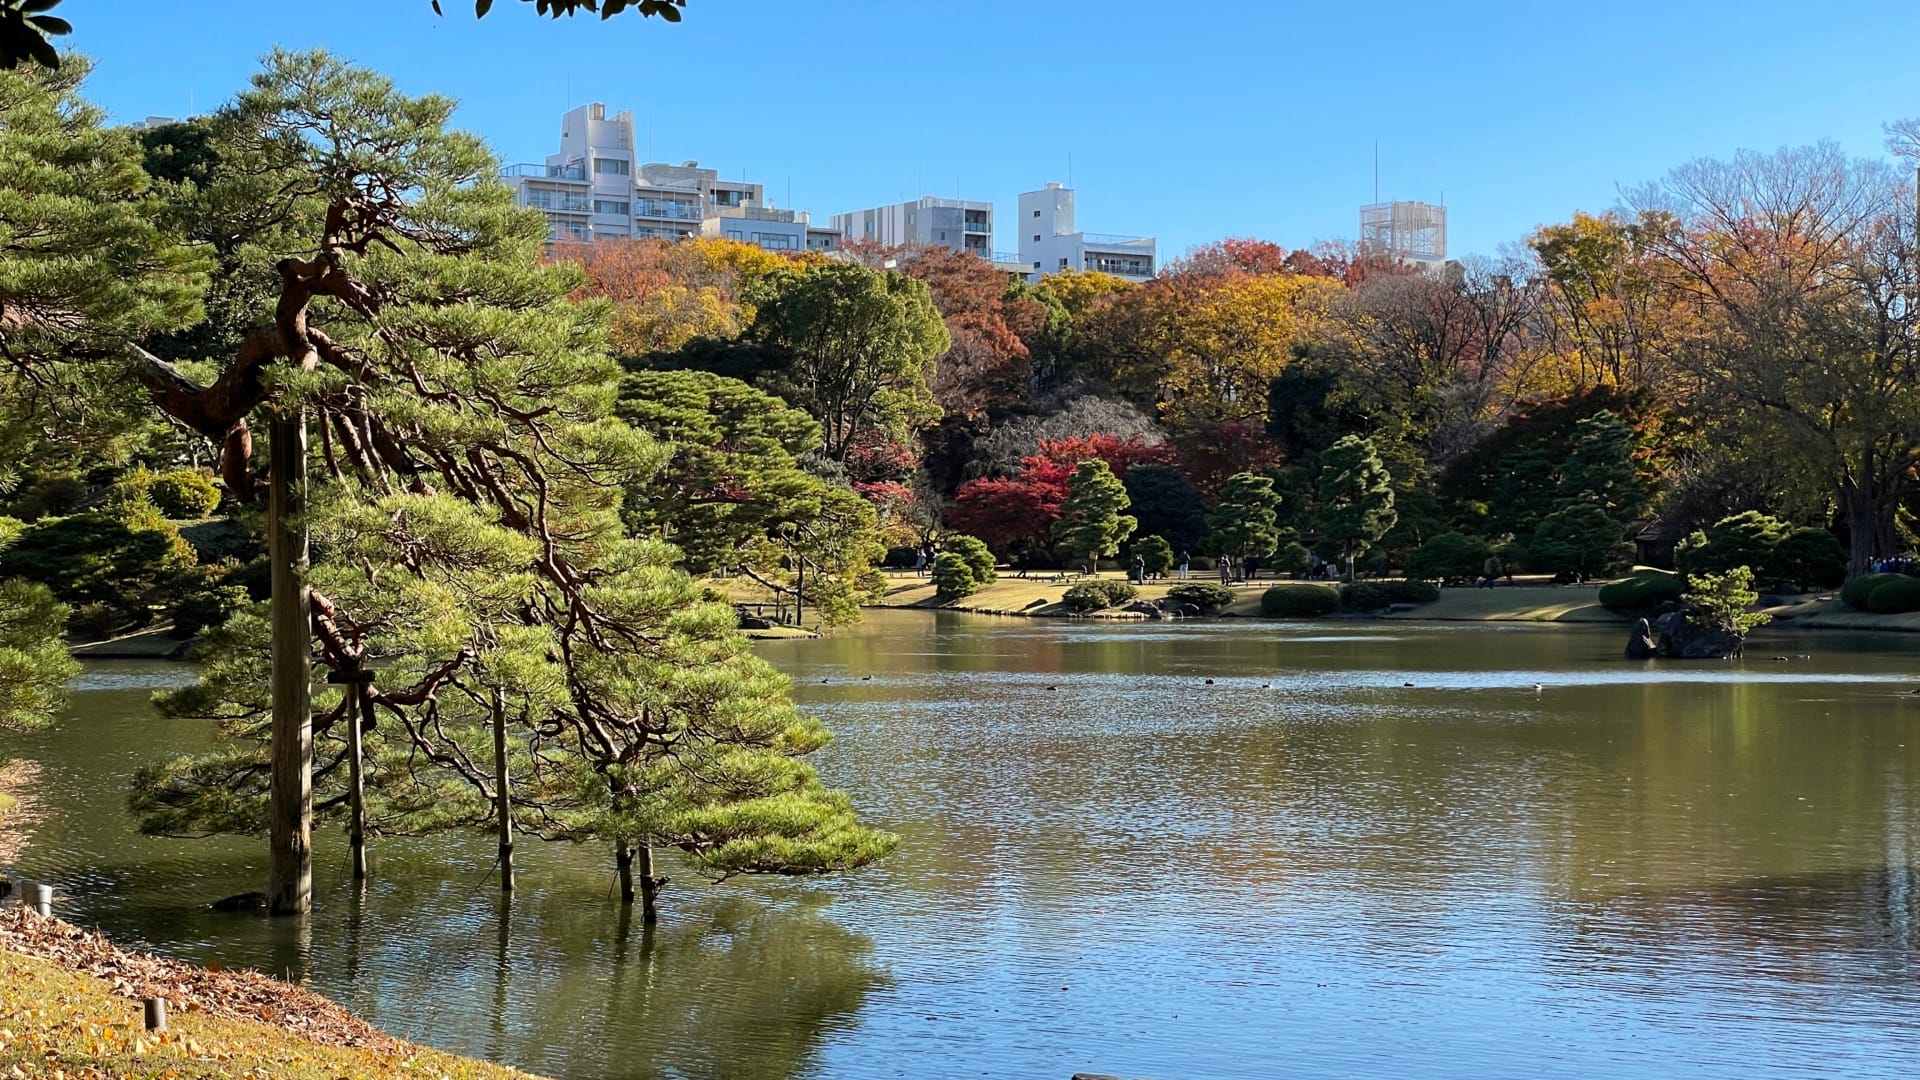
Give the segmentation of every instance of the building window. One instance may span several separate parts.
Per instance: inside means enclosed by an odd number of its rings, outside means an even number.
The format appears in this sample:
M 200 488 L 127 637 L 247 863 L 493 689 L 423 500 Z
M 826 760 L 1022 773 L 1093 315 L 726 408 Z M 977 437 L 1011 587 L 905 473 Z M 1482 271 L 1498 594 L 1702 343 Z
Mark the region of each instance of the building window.
M 624 201 L 596 199 L 593 202 L 593 212 L 597 214 L 628 216 L 630 203 Z
M 631 164 L 629 161 L 617 159 L 594 158 L 594 173 L 599 174 L 630 175 Z
M 1041 269 L 1042 263 L 1036 260 L 1033 264 L 1033 269 L 1037 271 Z
M 1035 209 L 1032 213 L 1033 218 L 1037 219 L 1041 217 L 1041 210 Z
M 1040 242 L 1042 238 L 1040 234 L 1034 234 L 1032 238 L 1035 243 Z

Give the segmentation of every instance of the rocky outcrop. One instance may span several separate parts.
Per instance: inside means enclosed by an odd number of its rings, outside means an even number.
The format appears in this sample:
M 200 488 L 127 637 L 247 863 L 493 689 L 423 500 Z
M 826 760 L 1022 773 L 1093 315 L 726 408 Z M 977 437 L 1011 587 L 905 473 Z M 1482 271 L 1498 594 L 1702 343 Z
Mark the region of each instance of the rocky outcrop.
M 1672 659 L 1720 659 L 1742 655 L 1744 637 L 1727 629 L 1688 620 L 1684 612 L 1676 611 L 1660 616 L 1653 627 L 1659 634 L 1658 656 Z

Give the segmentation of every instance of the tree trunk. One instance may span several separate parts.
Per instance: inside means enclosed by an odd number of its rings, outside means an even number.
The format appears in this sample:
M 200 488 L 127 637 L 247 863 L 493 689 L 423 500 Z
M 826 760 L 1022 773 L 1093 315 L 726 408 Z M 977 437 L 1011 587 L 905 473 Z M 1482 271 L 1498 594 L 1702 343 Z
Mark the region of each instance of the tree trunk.
M 1878 546 L 1876 542 L 1882 530 L 1871 493 L 1864 489 L 1864 484 L 1848 484 L 1843 491 L 1843 507 L 1849 531 L 1849 565 L 1848 574 L 1850 578 L 1870 572 Z
M 305 914 L 311 908 L 312 740 L 310 688 L 310 632 L 307 525 L 304 519 L 306 486 L 306 436 L 303 411 L 274 416 L 270 423 L 268 536 L 271 571 L 271 749 L 269 909 L 273 914 Z
M 635 900 L 634 872 L 634 849 L 626 838 L 616 841 L 616 861 L 619 879 L 622 904 L 629 905 Z
M 495 812 L 498 818 L 498 852 L 501 890 L 510 894 L 515 888 L 513 861 L 513 826 L 510 781 L 507 758 L 506 721 L 504 694 L 497 686 L 492 693 L 492 703 L 496 792 L 495 799 Z
M 651 926 L 657 922 L 657 896 L 663 880 L 655 876 L 651 850 L 650 841 L 644 841 L 638 846 L 639 866 L 642 901 L 642 921 L 644 926 Z

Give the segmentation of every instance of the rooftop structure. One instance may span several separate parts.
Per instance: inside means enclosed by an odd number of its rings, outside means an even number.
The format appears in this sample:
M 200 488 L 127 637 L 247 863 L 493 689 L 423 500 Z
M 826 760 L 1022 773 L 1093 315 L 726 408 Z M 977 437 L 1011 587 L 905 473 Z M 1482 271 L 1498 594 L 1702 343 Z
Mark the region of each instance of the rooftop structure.
M 1022 194 L 1018 199 L 1019 260 L 1031 280 L 1065 270 L 1093 270 L 1112 274 L 1134 281 L 1145 281 L 1157 273 L 1157 245 L 1154 238 L 1084 232 L 1076 230 L 1074 189 L 1050 182 L 1042 189 Z
M 1359 244 L 1362 255 L 1390 258 L 1405 262 L 1435 266 L 1444 263 L 1446 256 L 1446 208 L 1418 201 L 1395 201 L 1361 206 Z

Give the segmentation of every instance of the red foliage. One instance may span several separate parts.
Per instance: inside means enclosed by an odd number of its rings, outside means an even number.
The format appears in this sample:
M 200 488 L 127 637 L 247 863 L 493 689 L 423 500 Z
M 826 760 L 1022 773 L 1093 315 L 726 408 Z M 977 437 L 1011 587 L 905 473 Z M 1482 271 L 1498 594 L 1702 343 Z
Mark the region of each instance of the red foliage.
M 1052 543 L 1051 530 L 1067 494 L 1069 477 L 1080 462 L 1097 458 L 1105 460 L 1117 476 L 1137 463 L 1166 464 L 1174 460 L 1171 447 L 1147 445 L 1137 437 L 1123 439 L 1106 433 L 1039 443 L 1039 453 L 1022 458 L 1020 473 L 1015 477 L 970 480 L 959 488 L 947 523 L 958 531 L 979 537 L 998 554 L 1012 556 L 1024 550 L 1045 550 Z
M 1285 453 L 1258 425 L 1236 421 L 1208 426 L 1177 439 L 1177 467 L 1208 496 L 1216 496 L 1229 478 L 1239 472 L 1258 471 L 1279 466 L 1285 462 Z
M 863 484 L 900 480 L 912 475 L 918 463 L 914 450 L 905 443 L 886 438 L 878 432 L 868 431 L 859 434 L 848 448 L 845 463 L 850 480 L 857 489 Z

